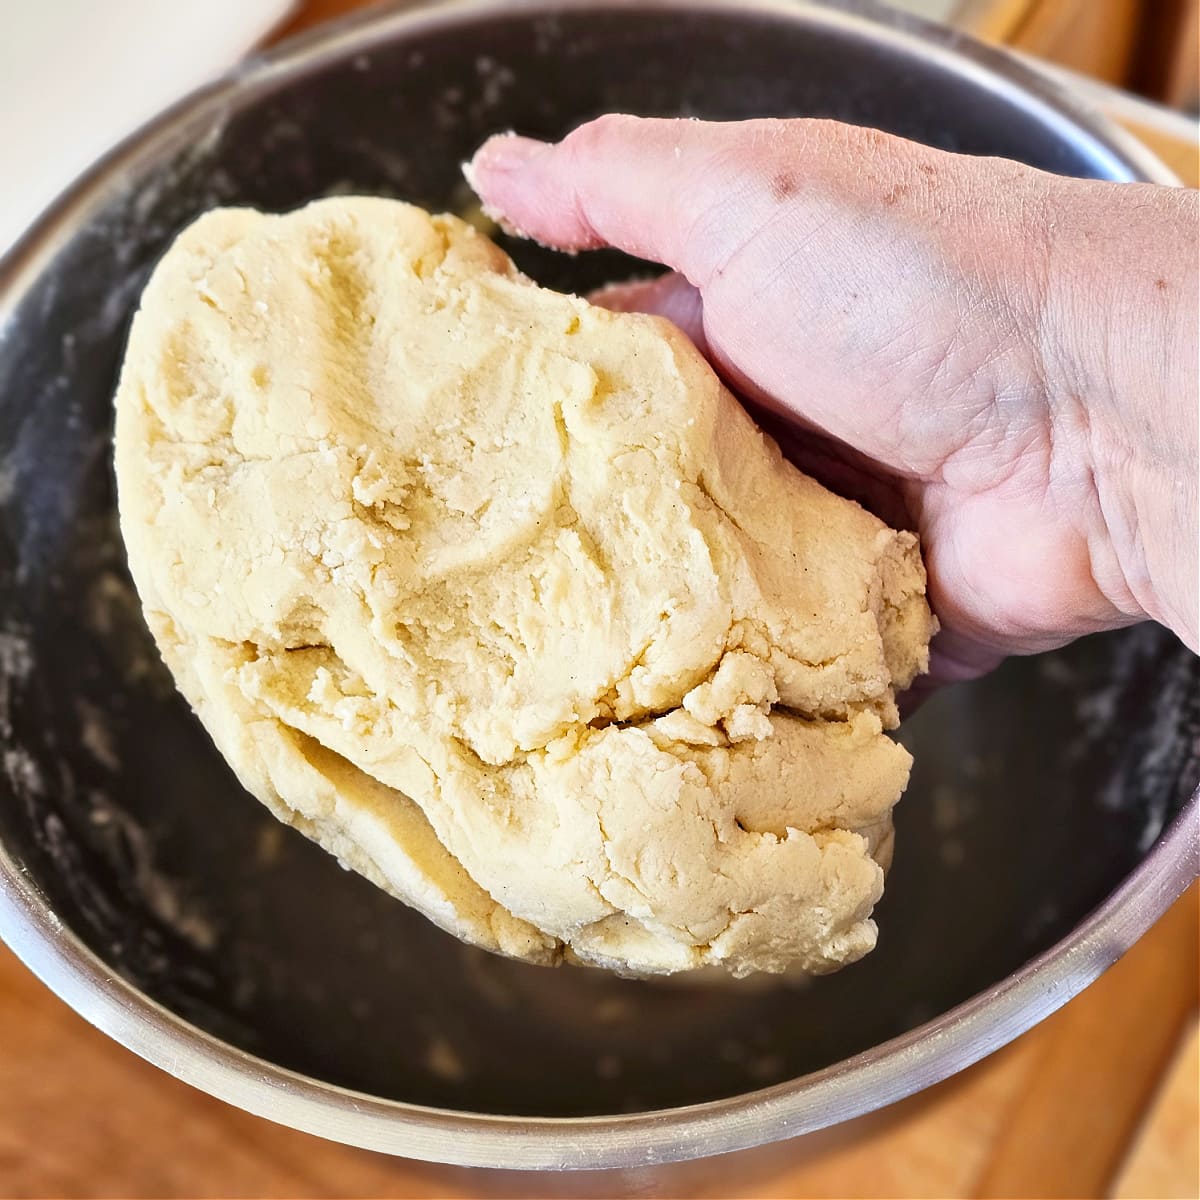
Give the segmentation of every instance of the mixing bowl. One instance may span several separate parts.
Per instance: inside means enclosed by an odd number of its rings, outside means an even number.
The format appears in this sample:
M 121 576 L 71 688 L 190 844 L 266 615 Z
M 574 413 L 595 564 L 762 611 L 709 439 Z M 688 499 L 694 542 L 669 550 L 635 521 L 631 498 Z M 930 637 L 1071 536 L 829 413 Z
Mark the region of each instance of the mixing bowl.
M 729 1150 L 835 1123 L 938 1080 L 1000 1046 L 1080 990 L 1152 923 L 1195 871 L 1197 663 L 1170 635 L 1148 626 L 1085 641 L 936 697 L 901 732 L 917 763 L 898 815 L 897 859 L 881 906 L 879 950 L 845 973 L 799 985 L 629 981 L 584 969 L 540 969 L 466 949 L 278 823 L 240 788 L 171 684 L 147 634 L 123 564 L 110 471 L 111 394 L 131 312 L 149 270 L 177 230 L 211 205 L 245 203 L 281 210 L 332 192 L 393 194 L 437 209 L 465 204 L 458 164 L 493 130 L 555 135 L 605 109 L 724 118 L 817 114 L 870 124 L 953 150 L 1011 156 L 1053 171 L 1118 180 L 1163 177 L 1161 168 L 1131 141 L 1008 57 L 864 5 L 835 9 L 799 4 L 592 0 L 578 4 L 396 6 L 315 33 L 250 62 L 139 132 L 62 198 L 3 265 L 0 296 L 0 935 L 64 1000 L 126 1046 L 189 1082 L 257 1113 L 331 1138 L 405 1155 L 470 1164 L 563 1167 L 645 1163 Z M 569 258 L 513 243 L 517 261 L 540 282 L 581 291 L 636 267 L 609 253 Z

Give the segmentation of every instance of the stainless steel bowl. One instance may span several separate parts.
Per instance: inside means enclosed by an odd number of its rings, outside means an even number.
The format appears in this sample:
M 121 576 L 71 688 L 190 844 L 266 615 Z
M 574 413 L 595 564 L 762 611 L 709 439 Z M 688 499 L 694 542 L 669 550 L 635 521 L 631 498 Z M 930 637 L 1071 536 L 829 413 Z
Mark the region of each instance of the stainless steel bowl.
M 543 971 L 462 948 L 279 825 L 238 788 L 158 664 L 124 572 L 108 464 L 112 387 L 129 317 L 148 270 L 176 231 L 207 206 L 241 202 L 282 209 L 330 191 L 369 190 L 452 208 L 464 200 L 457 163 L 496 128 L 554 135 L 605 109 L 731 117 L 819 114 L 868 123 L 963 152 L 1005 154 L 1051 170 L 1118 180 L 1169 178 L 1141 147 L 1009 57 L 876 8 L 754 2 L 597 0 L 569 5 L 477 3 L 393 7 L 320 31 L 247 64 L 142 130 L 61 198 L 0 269 L 0 934 L 49 986 L 99 1028 L 173 1074 L 253 1112 L 332 1139 L 424 1159 L 518 1167 L 627 1166 L 716 1153 L 813 1130 L 885 1104 L 949 1075 L 1014 1038 L 1088 984 L 1150 925 L 1196 872 L 1197 663 L 1166 633 L 1147 627 L 1083 642 L 935 699 L 903 731 L 918 764 L 898 817 L 898 856 L 880 912 L 881 947 L 862 965 L 804 987 L 636 983 L 582 970 Z M 512 246 L 523 267 L 546 283 L 580 290 L 631 269 L 618 255 L 558 257 L 530 246 Z

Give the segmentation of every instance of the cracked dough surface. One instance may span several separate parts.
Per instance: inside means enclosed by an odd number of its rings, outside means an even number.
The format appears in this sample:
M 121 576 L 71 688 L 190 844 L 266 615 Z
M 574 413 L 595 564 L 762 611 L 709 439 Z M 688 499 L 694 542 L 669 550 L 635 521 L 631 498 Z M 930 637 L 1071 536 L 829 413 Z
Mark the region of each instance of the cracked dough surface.
M 209 212 L 183 233 L 154 272 L 134 323 L 117 397 L 116 459 L 122 528 L 147 619 L 179 686 L 246 787 L 279 816 L 450 932 L 486 948 L 540 962 L 575 959 L 631 972 L 670 972 L 719 962 L 733 971 L 831 970 L 870 951 L 891 837 L 890 811 L 908 781 L 909 755 L 882 731 L 896 724 L 895 691 L 925 667 L 932 625 L 917 542 L 801 475 L 760 432 L 681 333 L 660 318 L 610 313 L 531 284 L 491 242 L 460 221 L 385 199 L 333 198 L 280 217 L 234 209 Z

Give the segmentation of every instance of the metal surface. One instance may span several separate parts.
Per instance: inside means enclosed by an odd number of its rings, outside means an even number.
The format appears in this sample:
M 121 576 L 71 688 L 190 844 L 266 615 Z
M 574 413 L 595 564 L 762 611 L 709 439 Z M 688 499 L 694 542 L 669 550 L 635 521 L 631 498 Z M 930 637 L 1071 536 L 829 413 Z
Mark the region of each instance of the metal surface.
M 465 201 L 456 164 L 498 127 L 553 136 L 603 108 L 725 116 L 823 114 L 869 123 L 969 153 L 1005 153 L 1050 169 L 1114 179 L 1168 178 L 1138 143 L 1075 107 L 1050 83 L 998 54 L 863 5 L 841 11 L 778 3 L 606 3 L 549 6 L 469 3 L 379 11 L 295 42 L 185 102 L 118 150 L 57 204 L 0 270 L 0 936 L 62 997 L 121 1043 L 189 1082 L 270 1119 L 361 1146 L 432 1160 L 524 1167 L 631 1165 L 727 1151 L 842 1121 L 941 1079 L 1004 1044 L 1085 986 L 1153 922 L 1196 871 L 1197 662 L 1165 633 L 1146 627 L 1083 642 L 934 699 L 903 730 L 917 766 L 898 816 L 898 855 L 881 908 L 881 947 L 855 968 L 802 987 L 638 983 L 583 970 L 544 971 L 463 948 L 271 819 L 235 783 L 158 664 L 124 573 L 108 468 L 111 390 L 129 316 L 149 268 L 179 227 L 216 202 L 288 207 L 313 196 L 352 189 L 401 195 L 437 208 Z M 545 283 L 582 290 L 634 265 L 614 254 L 565 257 L 514 244 L 520 265 Z

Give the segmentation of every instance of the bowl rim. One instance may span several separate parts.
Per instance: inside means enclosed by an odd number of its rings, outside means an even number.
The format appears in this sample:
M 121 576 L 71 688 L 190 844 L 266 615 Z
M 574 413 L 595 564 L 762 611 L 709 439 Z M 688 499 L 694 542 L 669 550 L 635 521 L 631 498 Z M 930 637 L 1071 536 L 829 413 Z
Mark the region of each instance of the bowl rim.
M 238 1049 L 189 1023 L 117 975 L 64 924 L 25 869 L 0 844 L 0 937 L 37 977 L 86 1020 L 133 1052 L 185 1082 L 261 1117 L 349 1145 L 436 1162 L 521 1169 L 569 1169 L 643 1166 L 739 1150 L 822 1128 L 892 1103 L 983 1058 L 1042 1020 L 1093 981 L 1143 934 L 1196 876 L 1200 841 L 1200 787 L 1130 875 L 1067 936 L 1004 980 L 913 1030 L 819 1071 L 760 1090 L 684 1107 L 612 1116 L 552 1118 L 498 1115 L 432 1108 L 360 1093 L 305 1076 Z M 772 15 L 838 28 L 900 46 L 1024 107 L 1125 177 L 1177 185 L 1176 177 L 1143 145 L 1030 65 L 957 32 L 862 0 L 840 0 L 836 7 L 799 0 L 396 0 L 306 32 L 242 63 L 226 76 L 186 97 L 126 139 L 61 195 L 0 262 L 0 351 L 19 300 L 93 207 L 106 200 L 125 174 L 152 159 L 205 118 L 221 123 L 230 109 L 290 76 L 405 35 L 489 16 L 632 7 Z

